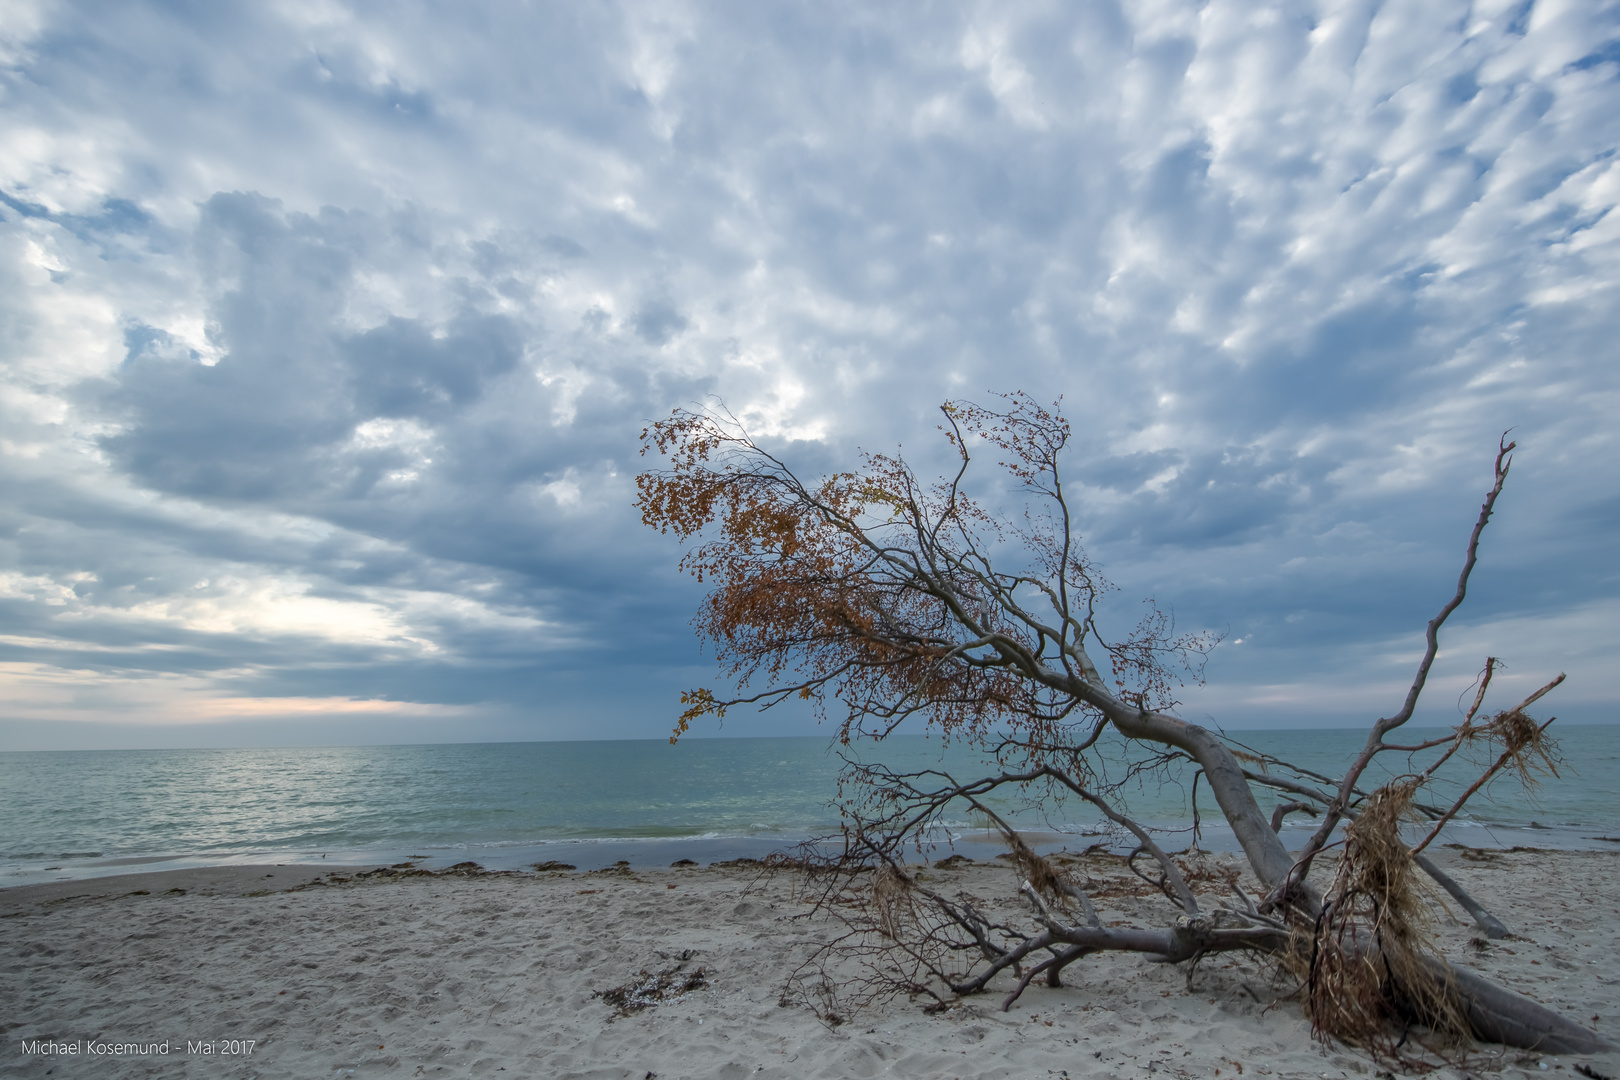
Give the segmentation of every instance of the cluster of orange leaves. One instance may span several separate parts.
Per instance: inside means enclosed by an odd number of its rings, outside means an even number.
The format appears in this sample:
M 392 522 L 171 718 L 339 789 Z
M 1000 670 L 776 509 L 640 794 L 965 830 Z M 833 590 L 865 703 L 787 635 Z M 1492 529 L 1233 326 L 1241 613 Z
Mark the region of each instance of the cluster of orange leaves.
M 680 566 L 712 588 L 694 622 L 701 636 L 715 647 L 727 674 L 743 687 L 761 677 L 773 687 L 762 697 L 765 705 L 794 696 L 824 707 L 829 689 L 852 707 L 840 735 L 847 740 L 857 711 L 924 710 L 947 731 L 981 723 L 1018 689 L 1018 680 L 945 660 L 960 639 L 946 603 L 917 576 L 898 569 L 878 551 L 887 532 L 899 540 L 933 524 L 904 463 L 884 456 L 867 457 L 867 472 L 830 475 L 809 488 L 738 430 L 706 415 L 681 411 L 644 432 L 644 453 L 653 449 L 667 458 L 668 468 L 637 477 L 639 502 L 645 524 L 689 541 L 714 526 L 715 537 L 688 549 Z M 700 689 L 685 692 L 677 736 L 704 714 L 722 715 L 731 703 Z M 946 517 L 976 512 L 965 500 Z M 791 672 L 791 686 L 780 683 Z
M 1036 741 L 1068 711 L 1051 689 L 1031 681 L 1019 655 L 1053 659 L 1052 644 L 1006 613 L 1009 578 L 992 570 L 981 544 L 1003 540 L 1002 527 L 952 481 L 926 487 L 900 457 L 865 454 L 860 471 L 833 474 L 807 485 L 728 416 L 679 410 L 644 431 L 642 453 L 662 456 L 666 467 L 638 475 L 638 503 L 646 524 L 690 544 L 680 566 L 711 588 L 693 625 L 715 649 L 725 674 L 745 690 L 755 681 L 768 687 L 755 695 L 723 700 L 705 688 L 685 692 L 676 738 L 696 719 L 747 701 L 767 708 L 793 697 L 809 701 L 825 717 L 830 698 L 842 703 L 838 734 L 846 741 L 868 721 L 881 733 L 908 716 L 920 715 L 948 737 L 978 738 L 1007 721 Z M 969 437 L 1002 449 L 1009 473 L 1060 508 L 1062 520 L 1030 516 L 1017 532 L 1041 582 L 1057 582 L 1064 601 L 1090 605 L 1093 588 L 1090 570 L 1069 545 L 1067 511 L 1057 479 L 1057 457 L 1069 435 L 1064 418 L 1014 394 L 1010 411 L 997 413 L 971 404 L 947 403 L 945 433 L 967 469 Z M 1155 668 L 1156 623 L 1151 636 L 1126 642 L 1111 655 L 1117 676 Z

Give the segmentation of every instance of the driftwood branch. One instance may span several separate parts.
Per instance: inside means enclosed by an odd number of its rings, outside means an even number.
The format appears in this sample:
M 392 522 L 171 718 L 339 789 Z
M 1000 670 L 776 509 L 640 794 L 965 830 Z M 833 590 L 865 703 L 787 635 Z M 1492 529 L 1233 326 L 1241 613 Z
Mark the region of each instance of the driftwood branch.
M 1315 856 L 1325 845 L 1349 804 L 1356 782 L 1375 756 L 1384 749 L 1384 736 L 1408 722 L 1413 714 L 1439 649 L 1439 631 L 1450 616 L 1464 602 L 1470 577 L 1477 562 L 1479 543 L 1508 477 L 1516 443 L 1507 441 L 1504 435 L 1499 445 L 1493 468 L 1494 482 L 1483 503 L 1467 543 L 1464 563 L 1453 595 L 1428 624 L 1425 631 L 1425 651 L 1400 710 L 1374 724 L 1363 749 L 1342 778 L 1338 792 L 1324 814 L 1324 820 L 1306 846 L 1298 862 L 1300 872 L 1307 872 Z
M 1512 936 L 1506 926 L 1488 911 L 1453 879 L 1446 874 L 1425 855 L 1414 852 L 1414 859 L 1418 866 L 1466 910 L 1489 939 L 1500 939 Z
M 1281 803 L 1274 807 L 1271 823 L 1274 832 L 1280 832 L 1286 815 L 1293 812 L 1303 812 L 1312 817 L 1317 816 L 1318 811 L 1314 805 L 1306 802 L 1294 801 L 1285 803 Z

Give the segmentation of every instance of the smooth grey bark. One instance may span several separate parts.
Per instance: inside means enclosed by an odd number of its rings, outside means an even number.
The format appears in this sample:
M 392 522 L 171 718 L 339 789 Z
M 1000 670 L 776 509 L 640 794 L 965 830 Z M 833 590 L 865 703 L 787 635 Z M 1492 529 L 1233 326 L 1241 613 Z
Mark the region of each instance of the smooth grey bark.
M 1474 1031 L 1483 1040 L 1554 1054 L 1583 1054 L 1616 1050 L 1615 1045 L 1561 1015 L 1501 987 L 1466 969 L 1450 967 L 1431 961 L 1430 966 L 1438 977 L 1452 979 Z
M 1273 890 L 1288 881 L 1296 862 L 1258 806 L 1240 763 L 1209 730 L 1163 714 L 1135 710 L 1088 687 L 1088 695 L 1126 736 L 1173 746 L 1190 754 L 1202 768 L 1221 809 L 1260 880 Z M 1451 979 L 1472 1029 L 1481 1040 L 1550 1053 L 1588 1053 L 1617 1049 L 1612 1043 L 1554 1011 L 1472 973 L 1438 963 L 1437 976 Z M 1320 894 L 1300 882 L 1291 901 L 1308 911 L 1320 912 Z M 1420 855 L 1420 866 L 1433 875 L 1432 862 Z
M 1486 937 L 1494 940 L 1512 936 L 1507 927 L 1481 905 L 1453 879 L 1438 868 L 1426 855 L 1420 853 L 1413 857 L 1418 866 L 1453 897 L 1473 918 Z
M 1130 738 L 1172 746 L 1189 754 L 1202 769 L 1218 805 L 1259 879 L 1273 889 L 1287 880 L 1295 865 L 1294 859 L 1258 805 L 1239 762 L 1214 734 L 1202 727 L 1162 713 L 1136 709 L 1087 682 L 1073 678 L 1069 690 L 1101 710 L 1121 733 Z M 1313 889 L 1302 887 L 1314 907 L 1321 903 Z

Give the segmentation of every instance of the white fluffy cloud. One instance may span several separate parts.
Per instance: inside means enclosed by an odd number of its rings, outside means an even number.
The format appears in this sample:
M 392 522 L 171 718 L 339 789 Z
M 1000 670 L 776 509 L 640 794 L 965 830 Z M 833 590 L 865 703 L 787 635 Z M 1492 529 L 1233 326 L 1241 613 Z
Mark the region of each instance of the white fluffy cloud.
M 599 733 L 658 734 L 669 693 L 701 662 L 684 623 L 696 595 L 629 509 L 637 433 L 647 418 L 713 393 L 814 470 L 896 443 L 926 463 L 938 401 L 1017 388 L 1064 399 L 1079 431 L 1073 461 L 1089 545 L 1132 602 L 1151 593 L 1189 624 L 1228 631 L 1208 692 L 1188 702 L 1229 725 L 1350 718 L 1390 707 L 1371 689 L 1401 682 L 1399 655 L 1446 593 L 1498 433 L 1511 426 L 1524 447 L 1458 640 L 1485 649 L 1484 629 L 1535 639 L 1533 668 L 1567 659 L 1585 720 L 1612 718 L 1614 649 L 1612 539 L 1620 519 L 1615 342 L 1620 339 L 1620 6 L 1587 2 L 1013 5 L 944 8 L 682 4 L 467 9 L 322 1 L 257 6 L 11 3 L 0 26 L 0 599 L 6 716 L 33 746 L 72 719 L 103 719 L 107 686 L 140 686 L 140 719 L 268 716 L 256 701 L 332 716 L 331 737 L 369 737 L 344 712 L 392 708 L 450 736 L 478 715 L 516 735 Z M 1446 657 L 1460 679 L 1481 661 L 1460 647 Z

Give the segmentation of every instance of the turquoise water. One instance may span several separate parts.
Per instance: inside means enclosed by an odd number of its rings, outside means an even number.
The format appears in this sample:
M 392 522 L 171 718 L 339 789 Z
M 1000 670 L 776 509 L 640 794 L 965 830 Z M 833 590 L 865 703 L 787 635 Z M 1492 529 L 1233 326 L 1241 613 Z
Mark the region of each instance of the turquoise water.
M 374 862 L 424 854 L 432 863 L 473 859 L 493 868 L 558 858 L 585 867 L 627 858 L 638 864 L 757 855 L 837 830 L 838 751 L 822 738 L 547 743 L 459 744 L 307 749 L 0 752 L 0 884 L 127 871 L 150 863 L 168 866 L 271 861 Z M 1515 784 L 1500 784 L 1455 832 L 1473 845 L 1605 846 L 1597 837 L 1620 834 L 1620 726 L 1568 727 L 1558 734 L 1571 768 L 1528 801 Z M 1235 733 L 1241 742 L 1324 773 L 1337 774 L 1365 737 L 1355 730 Z M 962 780 L 988 771 L 979 757 L 917 736 L 900 736 L 865 752 L 902 768 L 945 767 Z M 1156 775 L 1126 788 L 1136 816 L 1190 842 L 1187 780 L 1162 785 Z M 1031 806 L 1014 792 L 993 804 L 1028 827 L 1087 843 L 1101 835 L 1096 813 L 1074 806 Z M 1224 834 L 1206 789 L 1200 799 L 1207 845 L 1222 847 Z M 1104 754 L 1111 774 L 1121 776 L 1127 754 L 1117 745 Z M 948 823 L 967 834 L 976 824 L 965 812 Z

